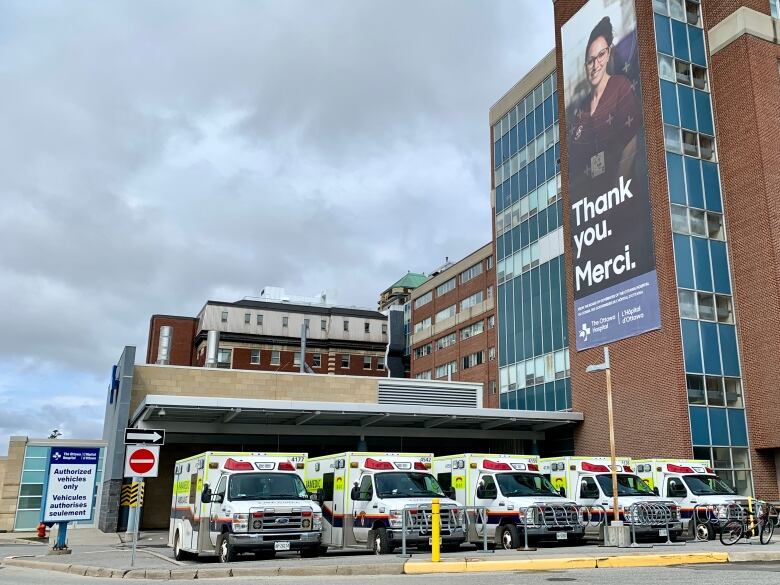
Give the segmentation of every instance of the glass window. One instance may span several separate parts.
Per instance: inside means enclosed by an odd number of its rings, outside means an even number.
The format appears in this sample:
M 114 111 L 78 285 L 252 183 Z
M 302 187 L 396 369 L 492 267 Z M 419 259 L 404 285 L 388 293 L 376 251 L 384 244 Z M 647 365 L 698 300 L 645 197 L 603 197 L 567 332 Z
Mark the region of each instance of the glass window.
M 669 125 L 664 125 L 664 137 L 666 150 L 676 153 L 682 153 L 683 148 L 680 136 L 680 131 L 677 127 Z
M 684 23 L 677 20 L 672 20 L 671 22 L 674 56 L 685 61 L 690 61 L 687 33 L 687 27 Z
M 715 321 L 716 315 L 715 310 L 714 297 L 712 294 L 702 293 L 697 293 L 698 309 L 698 315 L 699 319 L 710 321 Z
M 693 445 L 706 445 L 710 444 L 707 412 L 707 407 L 690 406 L 689 410 L 692 438 Z
M 343 324 L 343 330 L 344 332 L 348 332 L 349 330 L 349 321 L 348 319 L 344 319 Z
M 683 161 L 681 156 L 676 154 L 668 153 L 666 155 L 669 190 L 670 202 L 685 205 L 687 201 L 685 190 L 685 179 L 683 171 Z M 677 134 L 680 133 L 674 129 Z
M 703 91 L 695 90 L 694 92 L 696 109 L 697 125 L 699 131 L 706 134 L 714 135 L 714 127 L 709 94 Z
M 689 234 L 688 217 L 688 211 L 686 207 L 671 205 L 672 226 L 672 230 L 678 233 Z
M 714 288 L 715 292 L 726 294 L 731 294 L 728 257 L 727 256 L 726 244 L 722 241 L 710 240 L 709 243 L 712 259 L 714 282 Z
M 690 47 L 691 59 L 692 62 L 702 67 L 706 67 L 706 53 L 704 41 L 704 33 L 702 29 L 697 27 L 688 27 L 688 31 Z
M 706 208 L 711 211 L 722 212 L 722 208 L 720 186 L 717 167 L 714 163 L 702 161 L 702 171 L 705 195 L 706 197 Z
M 727 448 L 718 447 L 714 447 L 712 450 L 713 456 L 712 460 L 716 468 L 723 469 L 732 467 L 731 462 L 730 450 Z
M 454 277 L 446 282 L 440 285 L 436 289 L 436 296 L 440 296 L 454 289 L 456 285 L 456 280 Z
M 280 351 L 274 350 L 272 350 L 271 355 L 271 362 L 270 360 L 271 365 L 280 365 Z
M 731 444 L 736 446 L 747 447 L 748 443 L 745 416 L 745 411 L 742 409 L 736 409 L 730 408 L 726 410 L 728 413 L 729 431 Z
M 377 359 L 377 370 L 384 370 L 385 368 L 385 357 L 383 356 L 378 356 Z
M 244 318 L 244 323 L 246 324 L 250 324 L 251 322 L 251 313 L 245 313 Z
M 694 319 L 698 318 L 696 303 L 696 293 L 693 291 L 683 289 L 679 289 L 678 292 L 680 317 L 683 318 Z
M 734 469 L 748 469 L 750 466 L 748 450 L 739 448 L 734 448 L 731 450 L 733 465 Z
M 730 444 L 726 409 L 718 408 L 710 408 L 709 411 L 711 437 L 713 445 L 728 445 Z
M 708 229 L 706 220 L 705 211 L 691 208 L 690 210 L 690 230 L 692 235 L 703 237 L 707 237 L 708 233 Z
M 724 375 L 737 377 L 740 376 L 739 358 L 736 337 L 735 329 L 734 325 L 722 324 L 717 324 L 718 329 L 723 363 L 723 371 Z
M 730 407 L 742 408 L 743 404 L 741 384 L 741 380 L 738 378 L 733 378 L 725 377 L 724 381 L 726 405 Z
M 705 373 L 719 375 L 722 373 L 720 355 L 720 349 L 718 340 L 717 325 L 713 323 L 700 322 L 700 327 L 702 353 Z
M 770 5 L 771 15 L 773 18 L 780 19 L 780 0 L 770 0 Z
M 739 494 L 746 495 L 752 495 L 752 483 L 751 479 L 750 472 L 746 471 L 734 471 L 734 486 L 736 490 Z
M 678 107 L 677 92 L 674 83 L 665 80 L 661 80 L 661 99 L 663 119 L 665 123 L 674 125 L 676 126 L 680 124 L 680 120 L 678 112 Z
M 707 403 L 711 406 L 723 406 L 725 405 L 722 381 L 721 377 L 717 376 L 706 376 L 706 383 Z
M 705 405 L 705 388 L 703 376 L 687 374 L 686 377 L 688 400 L 689 404 Z
M 288 327 L 289 323 L 289 317 L 285 316 L 282 319 L 282 326 L 284 327 Z
M 363 369 L 368 369 L 369 371 L 372 367 L 372 356 L 368 355 L 364 355 L 363 358 Z
M 723 229 L 722 215 L 715 213 L 707 213 L 707 236 L 712 239 L 719 240 L 723 240 L 725 237 L 725 233 Z
M 426 304 L 431 301 L 433 297 L 433 291 L 429 291 L 414 300 L 414 309 L 418 308 Z
M 704 208 L 704 204 L 702 184 L 700 160 L 689 157 L 685 157 L 684 162 L 686 177 L 686 181 L 688 196 L 688 206 L 698 208 Z
M 321 331 L 326 331 L 327 329 L 327 320 L 325 319 L 321 319 Z
M 669 10 L 670 16 L 674 19 L 685 22 L 686 18 L 683 0 L 669 0 Z
M 312 354 L 312 367 L 315 368 L 320 368 L 321 366 L 321 354 L 319 353 L 316 353 Z
M 228 349 L 218 348 L 217 365 L 218 368 L 227 369 L 231 368 L 232 354 L 232 350 Z
M 696 281 L 696 288 L 705 291 L 712 291 L 713 287 L 710 260 L 708 240 L 699 238 L 691 238 L 693 254 L 693 262 Z
M 341 368 L 349 369 L 350 365 L 350 354 L 341 354 Z
M 681 323 L 684 353 L 684 359 L 686 371 L 691 372 L 703 372 L 698 323 L 696 321 L 685 319 L 681 319 Z
M 674 82 L 676 78 L 673 57 L 659 53 L 658 54 L 658 62 L 659 76 L 663 79 Z
M 300 366 L 301 360 L 301 353 L 299 352 L 294 352 L 293 365 L 296 366 Z
M 223 323 L 227 323 L 228 321 L 228 313 L 227 311 L 223 311 L 221 314 L 221 322 Z
M 691 85 L 691 68 L 690 64 L 686 61 L 675 59 L 674 61 L 675 77 L 674 81 L 680 84 L 687 86 Z
M 252 349 L 251 352 L 250 359 L 250 363 L 253 364 L 260 364 L 260 350 L 258 349 Z
M 693 157 L 699 157 L 699 141 L 698 136 L 695 132 L 684 130 L 682 132 L 682 150 L 684 154 Z
M 731 298 L 723 295 L 715 295 L 715 304 L 717 319 L 718 323 L 733 323 L 733 311 Z
M 654 16 L 657 51 L 671 55 L 673 54 L 672 45 L 672 39 L 670 27 L 670 19 L 666 17 L 656 14 Z
M 456 313 L 456 305 L 452 305 L 436 313 L 435 318 L 435 322 L 438 323 L 455 315 Z
M 678 286 L 691 289 L 695 288 L 693 274 L 693 267 L 691 254 L 690 237 L 678 234 L 673 234 L 675 257 L 675 261 L 677 276 Z

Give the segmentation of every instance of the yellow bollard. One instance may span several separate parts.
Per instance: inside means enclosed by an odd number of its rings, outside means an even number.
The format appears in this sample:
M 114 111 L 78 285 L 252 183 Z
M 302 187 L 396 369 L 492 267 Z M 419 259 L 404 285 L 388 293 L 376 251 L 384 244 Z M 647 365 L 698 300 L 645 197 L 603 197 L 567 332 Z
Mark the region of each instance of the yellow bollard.
M 440 562 L 440 502 L 438 498 L 434 498 L 432 501 L 432 516 L 431 520 L 432 524 L 432 562 Z
M 748 495 L 748 509 L 749 513 L 747 525 L 748 534 L 752 535 L 752 533 L 756 525 L 754 521 L 755 517 L 753 513 L 753 498 Z

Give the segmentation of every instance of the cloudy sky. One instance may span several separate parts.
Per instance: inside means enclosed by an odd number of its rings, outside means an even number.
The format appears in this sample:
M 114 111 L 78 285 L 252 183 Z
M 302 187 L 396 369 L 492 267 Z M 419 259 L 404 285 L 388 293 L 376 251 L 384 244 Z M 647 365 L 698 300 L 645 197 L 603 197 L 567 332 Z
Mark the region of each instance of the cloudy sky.
M 96 437 L 101 433 L 104 398 L 110 370 L 125 345 L 135 345 L 144 357 L 149 316 L 154 313 L 195 315 L 206 299 L 233 300 L 258 294 L 263 285 L 283 286 L 292 294 L 314 295 L 325 288 L 335 292 L 338 304 L 374 307 L 379 293 L 408 270 L 428 272 L 449 258 L 460 258 L 490 240 L 488 108 L 553 46 L 551 0 L 410 0 L 76 1 L 3 1 L 0 10 L 0 292 L 4 307 L 0 330 L 0 453 L 5 453 L 8 435 L 44 436 L 57 427 L 67 436 Z

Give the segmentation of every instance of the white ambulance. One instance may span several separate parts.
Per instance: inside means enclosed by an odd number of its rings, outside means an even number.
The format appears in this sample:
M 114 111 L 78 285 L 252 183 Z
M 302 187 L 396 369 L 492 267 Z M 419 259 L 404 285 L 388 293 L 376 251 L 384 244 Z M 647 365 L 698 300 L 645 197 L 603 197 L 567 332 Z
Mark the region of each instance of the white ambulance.
M 323 547 L 348 548 L 368 548 L 378 554 L 390 553 L 402 544 L 402 526 L 406 526 L 406 541 L 409 546 L 429 546 L 431 542 L 431 503 L 433 498 L 439 498 L 441 507 L 441 542 L 444 549 L 457 547 L 465 541 L 463 512 L 455 501 L 446 497 L 431 471 L 432 454 L 418 454 L 346 452 L 340 454 L 308 459 L 306 465 L 306 486 L 309 491 L 317 493 L 323 510 Z
M 637 473 L 659 496 L 673 501 L 680 506 L 683 525 L 688 534 L 702 540 L 715 539 L 718 515 L 728 515 L 728 505 L 734 503 L 747 507 L 747 499 L 737 494 L 734 488 L 719 478 L 709 466 L 710 462 L 706 460 L 690 460 L 649 459 L 633 461 Z M 696 522 L 690 522 L 696 512 Z
M 308 494 L 302 477 L 306 453 L 205 452 L 176 462 L 168 543 L 174 550 L 177 561 L 190 555 L 217 556 L 221 562 L 233 562 L 241 552 L 253 552 L 258 557 L 272 558 L 277 551 L 298 550 L 304 558 L 319 555 L 321 542 L 321 508 Z
M 568 495 L 578 504 L 591 509 L 585 534 L 597 534 L 603 540 L 603 524 L 614 519 L 611 463 L 609 457 L 560 457 L 542 459 L 542 472 L 547 475 L 555 488 L 563 495 Z M 632 529 L 638 535 L 677 539 L 682 533 L 679 506 L 668 499 L 662 499 L 638 476 L 634 473 L 628 458 L 616 458 L 616 467 L 618 486 L 618 519 L 630 526 L 633 522 L 630 513 L 632 505 L 646 503 L 649 507 L 641 511 L 637 509 L 638 519 Z
M 481 546 L 485 529 L 488 543 L 506 549 L 515 549 L 523 544 L 526 525 L 529 538 L 581 542 L 585 530 L 577 506 L 572 500 L 564 498 L 540 472 L 538 457 L 520 455 L 462 454 L 434 458 L 433 469 L 439 483 L 446 492 L 451 490 L 450 496 L 466 505 L 487 508 L 486 514 L 471 510 L 467 513 L 472 520 L 468 528 L 468 541 Z

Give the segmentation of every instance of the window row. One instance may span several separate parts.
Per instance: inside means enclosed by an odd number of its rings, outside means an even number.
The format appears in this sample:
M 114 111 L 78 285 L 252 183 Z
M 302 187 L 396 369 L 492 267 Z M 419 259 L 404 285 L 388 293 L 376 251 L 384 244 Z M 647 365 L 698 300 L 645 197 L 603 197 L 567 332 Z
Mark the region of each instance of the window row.
M 695 26 L 701 26 L 700 0 L 653 0 L 653 11 L 664 16 L 670 16 L 674 19 Z
M 720 183 L 717 164 L 667 152 L 666 157 L 668 180 L 668 190 L 671 203 L 721 213 L 723 210 Z
M 664 126 L 664 133 L 665 149 L 670 152 L 700 158 L 704 160 L 716 161 L 715 144 L 714 137 L 706 135 L 674 126 L 666 124 Z
M 720 375 L 732 377 L 740 377 L 740 368 L 735 326 L 730 324 L 714 323 L 681 319 L 681 325 L 685 367 L 686 373 L 695 374 Z
M 264 315 L 260 313 L 256 313 L 254 321 L 257 326 L 263 326 L 264 322 Z M 328 331 L 328 319 L 320 319 L 320 331 Z M 229 315 L 229 311 L 221 311 L 221 323 L 228 323 Z M 253 313 L 244 313 L 244 324 L 251 324 Z M 371 323 L 366 320 L 363 324 L 363 329 L 365 333 L 370 333 L 371 329 Z M 348 332 L 350 329 L 350 321 L 347 319 L 343 319 L 343 331 Z M 289 316 L 282 316 L 282 327 L 286 328 L 289 327 Z M 310 327 L 310 318 L 304 318 L 304 325 L 308 331 Z M 381 328 L 382 334 L 387 334 L 387 323 L 382 323 Z
M 429 291 L 414 300 L 414 308 L 416 309 L 428 303 L 432 300 L 433 296 L 433 291 Z
M 731 290 L 728 256 L 725 242 L 688 236 L 676 232 L 673 236 L 675 263 L 677 278 L 678 288 L 695 289 L 700 291 L 731 295 Z
M 723 225 L 723 217 L 720 213 L 706 212 L 703 210 L 685 207 L 677 205 L 671 205 L 672 226 L 672 230 L 677 233 L 688 235 L 692 235 L 721 241 L 725 240 L 725 233 Z
M 465 340 L 480 334 L 484 332 L 484 321 L 480 320 L 460 330 L 461 340 Z
M 511 207 L 507 206 L 496 214 L 496 235 L 501 235 L 518 225 L 545 207 L 553 204 L 561 198 L 561 175 L 557 176 L 512 203 Z
M 493 130 L 494 140 L 504 135 L 521 120 L 534 111 L 536 107 L 543 103 L 547 98 L 552 96 L 557 86 L 556 72 L 554 72 L 531 91 L 512 108 L 504 117 L 494 124 Z
M 516 172 L 510 172 L 510 167 L 506 166 L 496 172 L 494 183 L 496 187 L 496 205 L 497 211 L 501 211 L 508 205 L 515 203 L 524 195 L 541 186 L 547 181 L 554 178 L 556 174 L 560 173 L 560 143 L 556 143 L 553 147 L 549 148 Z
M 457 361 L 453 361 L 436 367 L 435 372 L 435 376 L 437 379 L 446 377 L 457 372 Z
M 483 302 L 485 297 L 490 298 L 492 297 L 493 289 L 492 285 L 487 288 L 487 292 L 486 296 L 483 291 L 479 291 L 462 300 L 460 304 L 460 311 L 462 312 Z
M 715 134 L 710 94 L 702 91 L 668 81 L 660 80 L 662 115 L 664 123 L 711 136 Z
M 447 319 L 452 317 L 456 315 L 457 309 L 457 305 L 454 304 L 436 313 L 434 321 L 435 323 L 439 323 Z
M 436 340 L 436 349 L 441 350 L 454 345 L 457 340 L 457 336 L 454 332 L 447 335 Z
M 455 276 L 444 283 L 436 287 L 436 297 L 441 296 L 452 290 L 454 290 L 456 286 L 456 281 Z
M 687 374 L 686 379 L 688 403 L 692 405 L 705 405 L 721 407 L 744 408 L 741 379 L 736 378 L 717 376 L 707 376 Z
M 734 323 L 732 299 L 728 296 L 699 292 L 682 289 L 678 289 L 679 309 L 681 318 L 694 319 L 698 319 L 706 321 L 716 321 L 722 323 Z
M 706 52 L 703 29 L 657 14 L 654 15 L 656 45 L 657 51 L 703 67 L 707 67 Z
M 709 84 L 708 81 L 707 68 L 702 66 L 696 65 L 681 59 L 676 59 L 668 55 L 661 53 L 657 53 L 659 76 L 661 79 L 687 86 L 693 86 L 696 90 L 708 91 Z
M 414 374 L 414 378 L 420 380 L 431 380 L 432 378 L 432 372 L 431 370 L 428 370 Z
M 557 123 L 547 129 L 541 134 L 521 148 L 499 166 L 495 168 L 494 175 L 494 184 L 497 185 L 504 181 L 527 166 L 534 164 L 538 158 L 544 156 L 545 152 L 557 146 L 560 140 L 560 131 Z
M 724 446 L 747 447 L 748 441 L 744 408 L 716 408 L 697 406 L 690 406 L 689 408 L 692 437 L 693 444 L 699 446 Z
M 570 410 L 572 407 L 570 378 L 560 380 L 532 386 L 527 388 L 508 391 L 500 394 L 499 401 L 500 408 L 507 409 L 549 411 Z
M 462 368 L 463 370 L 471 368 L 481 364 L 485 362 L 484 357 L 484 351 L 478 351 L 466 356 L 462 357 Z
M 465 340 L 475 336 L 484 332 L 485 328 L 485 320 L 480 320 L 459 330 L 461 340 Z M 442 350 L 452 346 L 457 342 L 457 334 L 454 332 L 435 340 L 436 350 Z M 414 356 L 418 359 L 430 355 L 433 351 L 433 343 L 428 343 L 414 349 Z M 487 325 L 488 329 L 492 329 L 495 325 L 495 316 L 490 316 L 487 320 Z
M 499 258 L 498 272 L 503 272 L 502 276 L 497 274 L 497 278 L 499 283 L 512 278 L 512 273 L 518 274 L 523 271 L 514 269 L 509 263 L 514 262 L 516 268 L 520 260 L 510 258 L 514 254 L 516 258 L 525 249 L 539 243 L 547 236 L 553 237 L 556 232 L 563 224 L 563 206 L 560 199 L 556 204 L 543 209 L 538 213 L 514 228 L 509 232 L 497 237 L 496 242 L 497 254 Z M 546 254 L 544 250 L 539 250 L 540 264 L 550 258 L 550 254 Z M 564 252 L 562 248 L 553 255 Z
M 566 348 L 568 344 L 567 338 L 566 283 L 563 256 L 559 256 L 511 281 L 499 286 L 497 298 L 497 320 L 506 325 L 499 329 L 500 336 L 499 347 L 499 366 L 511 364 Z
M 483 264 L 481 260 L 480 262 L 472 266 L 459 274 L 461 284 L 465 283 L 479 275 L 483 272 Z
M 517 389 L 562 379 L 570 376 L 570 366 L 568 349 L 564 349 L 526 360 L 501 368 L 499 375 L 501 392 Z
M 501 135 L 496 134 L 494 125 L 493 141 L 494 145 L 494 166 L 497 167 L 508 159 L 522 148 L 534 141 L 536 137 L 558 122 L 559 117 L 557 97 L 557 92 L 536 106 L 533 111 L 529 112 L 506 132 Z
M 282 366 L 282 350 L 261 351 L 260 349 L 250 349 L 250 365 L 266 365 L 262 357 L 262 353 L 266 353 L 267 365 L 274 366 Z M 218 367 L 223 368 L 231 368 L 231 349 L 220 348 L 218 354 Z M 313 353 L 307 353 L 307 364 L 314 369 L 322 368 L 322 354 L 315 352 Z M 346 369 L 350 368 L 351 354 L 340 354 L 340 367 Z M 362 356 L 363 364 L 363 369 L 373 369 L 373 362 L 374 356 L 366 355 Z M 384 370 L 385 366 L 385 360 L 384 356 L 376 356 L 376 370 Z M 301 352 L 293 352 L 293 358 L 292 365 L 296 366 L 300 366 Z M 290 366 L 289 362 L 284 365 Z
M 431 327 L 432 322 L 432 318 L 428 317 L 414 324 L 414 333 L 417 333 Z

